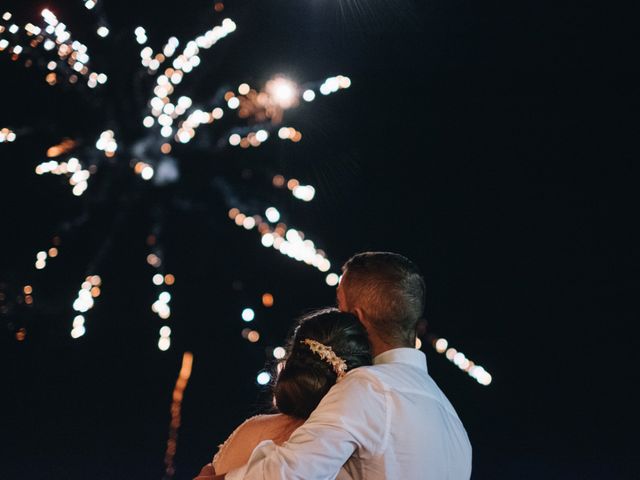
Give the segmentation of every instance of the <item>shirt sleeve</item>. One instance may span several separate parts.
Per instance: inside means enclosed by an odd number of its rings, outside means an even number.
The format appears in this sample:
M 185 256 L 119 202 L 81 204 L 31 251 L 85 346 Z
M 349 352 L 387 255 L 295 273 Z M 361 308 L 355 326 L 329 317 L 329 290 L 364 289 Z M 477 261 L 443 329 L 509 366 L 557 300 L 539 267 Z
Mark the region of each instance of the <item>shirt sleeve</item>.
M 306 422 L 294 432 L 288 441 L 279 447 L 270 441 L 262 441 L 253 452 L 245 470 L 236 469 L 227 473 L 226 480 L 236 480 L 240 479 L 253 480 L 283 478 L 290 480 L 323 480 L 334 479 L 342 466 L 355 451 L 364 462 L 367 456 L 377 454 L 384 440 L 387 422 L 386 396 L 379 382 L 363 367 L 349 373 L 342 381 L 332 387 Z

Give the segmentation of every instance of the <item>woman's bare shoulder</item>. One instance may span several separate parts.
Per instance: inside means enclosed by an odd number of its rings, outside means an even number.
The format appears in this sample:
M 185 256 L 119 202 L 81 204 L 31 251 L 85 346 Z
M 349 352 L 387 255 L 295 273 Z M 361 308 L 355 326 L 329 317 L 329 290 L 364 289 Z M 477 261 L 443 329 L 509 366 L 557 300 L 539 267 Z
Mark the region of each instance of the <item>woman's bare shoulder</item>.
M 275 423 L 287 423 L 292 421 L 293 417 L 280 413 L 274 413 L 270 414 L 259 414 L 249 418 L 241 425 L 263 425 Z
M 280 413 L 276 413 L 272 414 L 262 414 L 251 417 L 238 427 L 236 434 L 242 434 L 275 430 L 279 432 L 296 428 L 304 422 L 303 420 Z
M 220 447 L 213 460 L 213 464 L 216 472 L 224 472 L 245 464 L 248 460 L 255 446 L 263 440 L 272 440 L 277 444 L 281 444 L 286 441 L 294 430 L 305 421 L 283 414 L 264 414 L 251 417 L 244 421 L 229 437 Z

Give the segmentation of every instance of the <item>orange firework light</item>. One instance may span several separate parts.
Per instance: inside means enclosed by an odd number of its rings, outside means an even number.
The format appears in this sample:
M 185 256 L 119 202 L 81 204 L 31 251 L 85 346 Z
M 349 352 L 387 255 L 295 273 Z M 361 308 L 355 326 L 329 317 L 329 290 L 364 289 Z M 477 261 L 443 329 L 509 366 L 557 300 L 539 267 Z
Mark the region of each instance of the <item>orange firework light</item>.
M 173 392 L 171 410 L 171 419 L 169 431 L 169 438 L 167 442 L 167 448 L 165 456 L 166 478 L 172 478 L 175 473 L 175 469 L 173 461 L 177 448 L 177 433 L 181 423 L 181 405 L 185 389 L 192 371 L 193 359 L 193 355 L 190 351 L 183 354 L 182 365 Z

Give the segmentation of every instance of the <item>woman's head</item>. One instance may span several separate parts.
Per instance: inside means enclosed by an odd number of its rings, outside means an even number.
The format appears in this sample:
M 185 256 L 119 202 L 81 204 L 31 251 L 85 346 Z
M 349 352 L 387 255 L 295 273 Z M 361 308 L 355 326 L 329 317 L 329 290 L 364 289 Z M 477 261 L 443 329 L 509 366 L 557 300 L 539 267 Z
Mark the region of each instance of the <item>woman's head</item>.
M 293 334 L 290 339 L 284 366 L 277 378 L 274 389 L 275 402 L 280 412 L 300 418 L 307 418 L 332 386 L 336 383 L 337 375 L 332 365 L 311 349 L 309 343 L 304 343 L 305 339 L 313 340 L 331 348 L 334 353 L 347 364 L 347 371 L 360 366 L 371 364 L 371 355 L 367 333 L 355 315 L 332 308 L 311 312 L 299 320 Z

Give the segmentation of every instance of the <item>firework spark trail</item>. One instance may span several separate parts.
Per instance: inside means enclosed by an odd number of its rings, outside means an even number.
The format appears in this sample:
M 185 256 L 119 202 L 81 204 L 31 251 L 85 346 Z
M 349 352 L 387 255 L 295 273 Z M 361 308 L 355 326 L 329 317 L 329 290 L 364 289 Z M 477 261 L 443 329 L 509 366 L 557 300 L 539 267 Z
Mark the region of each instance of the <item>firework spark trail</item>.
M 193 362 L 193 355 L 190 351 L 183 354 L 182 365 L 173 392 L 171 410 L 171 418 L 169 430 L 169 436 L 164 460 L 165 464 L 165 472 L 164 479 L 172 479 L 175 473 L 174 459 L 177 449 L 177 441 L 178 433 L 181 423 L 181 407 L 185 389 L 191 374 Z M 163 336 L 163 329 L 168 329 L 168 327 L 162 327 L 161 332 Z

